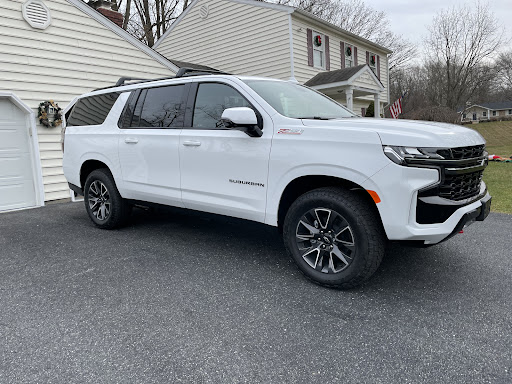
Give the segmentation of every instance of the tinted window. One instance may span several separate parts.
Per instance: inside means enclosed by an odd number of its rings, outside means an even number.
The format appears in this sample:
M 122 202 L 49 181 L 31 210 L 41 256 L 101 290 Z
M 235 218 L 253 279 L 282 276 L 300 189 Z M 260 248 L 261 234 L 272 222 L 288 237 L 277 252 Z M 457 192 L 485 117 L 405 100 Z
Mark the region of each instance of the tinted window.
M 98 125 L 103 124 L 110 111 L 120 94 L 118 91 L 110 93 L 87 97 L 78 100 L 66 120 L 67 126 L 75 126 Z
M 138 93 L 137 91 L 133 92 L 132 92 L 126 104 L 122 115 L 119 122 L 119 127 L 124 128 L 129 127 L 131 122 L 133 113 L 135 108 L 135 105 L 137 101 L 137 97 Z
M 182 96 L 186 85 L 170 86 L 147 89 L 147 92 L 142 92 L 135 108 L 131 126 L 143 128 L 159 128 L 182 127 L 184 118 L 184 108 Z
M 224 128 L 220 118 L 225 109 L 235 107 L 247 107 L 252 108 L 249 102 L 239 93 L 234 89 L 224 84 L 210 83 L 204 83 L 199 85 L 194 110 L 193 122 L 192 127 L 200 129 L 207 129 Z

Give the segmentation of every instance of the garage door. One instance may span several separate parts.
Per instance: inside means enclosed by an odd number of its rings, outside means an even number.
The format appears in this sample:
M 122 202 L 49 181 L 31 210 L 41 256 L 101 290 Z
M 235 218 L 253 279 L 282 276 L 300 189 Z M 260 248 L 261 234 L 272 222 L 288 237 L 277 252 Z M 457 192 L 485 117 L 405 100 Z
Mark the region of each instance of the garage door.
M 9 98 L 0 98 L 0 211 L 35 206 L 36 204 L 36 198 L 29 131 L 27 124 L 26 113 L 13 104 Z

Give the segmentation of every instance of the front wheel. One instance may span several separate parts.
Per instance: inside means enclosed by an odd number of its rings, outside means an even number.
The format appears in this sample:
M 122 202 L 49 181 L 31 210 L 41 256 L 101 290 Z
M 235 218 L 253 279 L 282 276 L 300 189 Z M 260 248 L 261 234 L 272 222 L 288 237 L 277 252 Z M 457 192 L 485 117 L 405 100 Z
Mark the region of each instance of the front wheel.
M 122 226 L 127 220 L 131 212 L 131 208 L 121 196 L 118 191 L 111 173 L 106 169 L 97 169 L 90 173 L 87 178 L 84 189 L 84 198 L 85 206 L 90 218 L 97 227 L 104 229 L 112 229 Z
M 360 196 L 352 192 L 339 188 L 330 187 L 313 190 L 299 197 L 291 206 L 285 218 L 283 232 L 284 242 L 288 252 L 304 275 L 315 283 L 325 286 L 344 289 L 352 288 L 359 285 L 369 278 L 377 269 L 382 259 L 385 249 L 385 235 L 376 209 Z

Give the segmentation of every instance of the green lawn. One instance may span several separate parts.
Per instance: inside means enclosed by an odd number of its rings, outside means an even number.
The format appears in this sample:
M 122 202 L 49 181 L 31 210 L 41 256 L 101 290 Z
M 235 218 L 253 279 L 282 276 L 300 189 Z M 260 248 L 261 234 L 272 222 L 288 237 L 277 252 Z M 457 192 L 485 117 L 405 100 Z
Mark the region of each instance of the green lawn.
M 484 179 L 493 198 L 492 205 L 492 210 L 496 212 L 500 212 L 512 214 L 512 163 L 502 163 L 490 162 L 484 173 Z M 512 121 L 505 121 L 503 122 L 495 122 L 483 123 L 467 126 L 480 132 L 487 142 L 487 151 L 491 154 L 507 157 L 512 157 Z

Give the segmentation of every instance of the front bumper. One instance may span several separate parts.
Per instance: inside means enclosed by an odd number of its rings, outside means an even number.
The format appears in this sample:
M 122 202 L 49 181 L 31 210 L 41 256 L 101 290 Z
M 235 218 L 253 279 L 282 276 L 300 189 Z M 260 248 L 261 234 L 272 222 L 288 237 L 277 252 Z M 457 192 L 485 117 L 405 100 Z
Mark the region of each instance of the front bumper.
M 481 190 L 478 196 L 462 204 L 446 205 L 446 209 L 450 211 L 440 222 L 426 223 L 422 220 L 418 220 L 418 201 L 419 193 L 438 184 L 441 176 L 439 170 L 427 168 L 406 167 L 394 164 L 390 164 L 364 182 L 363 187 L 377 192 L 382 201 L 377 205 L 388 240 L 420 242 L 425 245 L 435 244 L 447 239 L 460 231 L 459 227 L 467 225 L 479 218 L 479 220 L 484 220 L 490 207 L 490 196 L 486 189 L 485 183 L 481 182 Z M 427 200 L 427 204 L 436 202 Z M 482 210 L 487 213 L 482 215 Z

